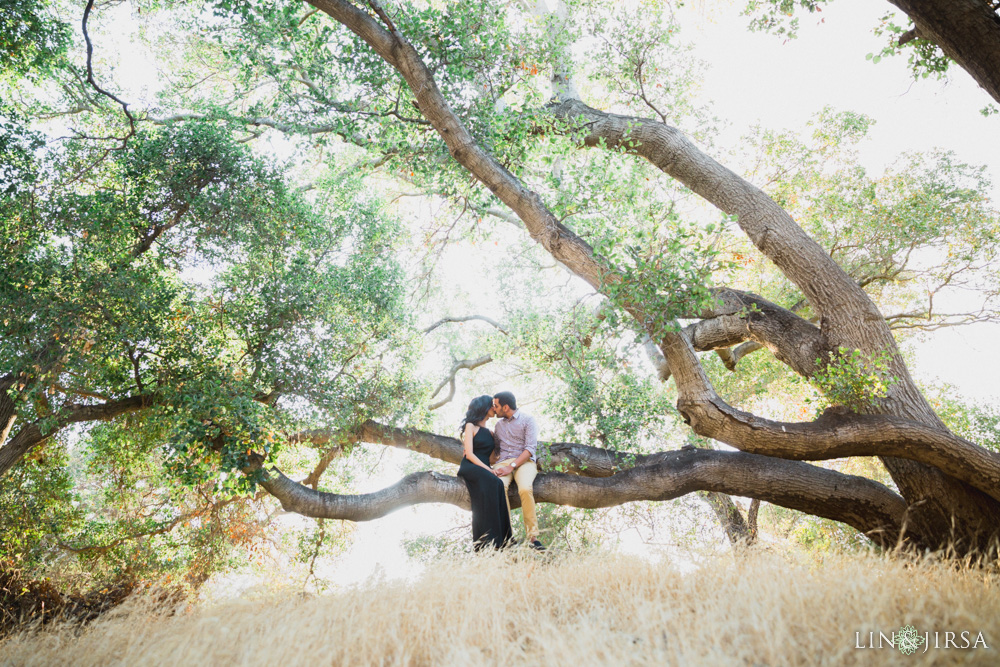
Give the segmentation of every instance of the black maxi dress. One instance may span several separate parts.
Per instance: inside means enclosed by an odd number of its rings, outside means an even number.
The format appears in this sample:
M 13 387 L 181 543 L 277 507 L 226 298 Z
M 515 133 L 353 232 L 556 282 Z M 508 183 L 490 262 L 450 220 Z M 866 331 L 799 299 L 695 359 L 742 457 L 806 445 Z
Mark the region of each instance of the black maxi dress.
M 497 549 L 504 547 L 513 536 L 503 482 L 493 473 L 475 464 L 463 457 L 457 474 L 466 482 L 471 498 L 473 542 L 476 552 L 489 544 Z M 473 454 L 488 466 L 490 457 L 495 447 L 493 435 L 487 428 L 480 427 L 473 437 Z

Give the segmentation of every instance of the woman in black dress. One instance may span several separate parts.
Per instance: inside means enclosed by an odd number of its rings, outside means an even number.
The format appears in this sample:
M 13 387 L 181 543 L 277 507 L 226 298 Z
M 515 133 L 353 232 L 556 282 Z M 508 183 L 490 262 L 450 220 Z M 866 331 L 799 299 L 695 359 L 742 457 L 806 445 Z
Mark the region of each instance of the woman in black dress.
M 494 416 L 492 397 L 483 395 L 471 401 L 461 427 L 464 456 L 457 474 L 465 481 L 471 497 L 473 546 L 477 552 L 488 544 L 499 550 L 508 543 L 512 534 L 508 507 L 503 483 L 490 467 L 489 463 L 495 444 L 492 432 L 485 426 L 486 420 Z

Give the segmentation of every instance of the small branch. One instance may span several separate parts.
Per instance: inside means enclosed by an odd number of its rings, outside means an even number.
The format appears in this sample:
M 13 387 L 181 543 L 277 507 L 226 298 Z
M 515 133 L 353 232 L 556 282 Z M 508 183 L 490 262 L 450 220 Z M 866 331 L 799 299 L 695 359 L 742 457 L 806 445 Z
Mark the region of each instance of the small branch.
M 383 22 L 392 34 L 401 40 L 402 38 L 398 30 L 385 11 L 381 6 L 377 0 L 368 0 L 369 5 L 375 13 Z
M 343 447 L 339 445 L 326 450 L 313 470 L 301 483 L 305 486 L 311 487 L 313 490 L 317 489 L 319 481 L 332 461 L 340 457 L 343 453 Z
M 148 530 L 132 533 L 116 539 L 106 544 L 101 545 L 95 544 L 80 546 L 74 546 L 59 542 L 59 548 L 76 554 L 89 552 L 104 553 L 131 540 L 160 535 L 170 532 L 179 524 L 201 516 L 208 512 L 214 512 L 232 503 L 246 499 L 242 495 L 210 504 L 180 515 L 173 519 Z M 266 492 L 261 490 L 251 500 L 256 501 L 262 498 Z
M 476 320 L 483 321 L 491 325 L 507 336 L 508 331 L 494 320 L 485 316 L 477 315 L 470 316 L 446 316 L 423 330 L 424 335 L 429 333 L 440 326 L 447 323 L 461 323 Z
M 747 523 L 749 535 L 748 545 L 756 542 L 758 535 L 758 526 L 757 522 L 759 510 L 761 502 L 758 498 L 753 498 L 748 512 Z
M 82 30 L 86 43 L 86 50 L 87 80 L 96 91 L 120 104 L 130 123 L 130 130 L 128 135 L 120 139 L 122 143 L 120 150 L 126 147 L 128 139 L 135 135 L 135 120 L 128 108 L 128 104 L 109 92 L 103 89 L 99 86 L 94 78 L 92 63 L 93 47 L 87 28 L 87 24 L 89 16 L 94 4 L 94 0 L 88 0 L 83 16 L 82 23 Z
M 77 388 L 69 387 L 54 382 L 51 386 L 52 388 L 65 394 L 70 394 L 107 401 L 113 400 L 108 396 L 101 393 Z
M 439 385 L 431 396 L 432 400 L 447 384 L 450 387 L 448 395 L 442 400 L 428 406 L 428 410 L 436 410 L 451 401 L 454 396 L 455 388 L 456 375 L 458 371 L 463 369 L 472 370 L 493 361 L 492 355 L 486 355 L 472 360 L 461 360 L 454 363 L 449 374 Z
M 918 28 L 915 27 L 901 34 L 897 41 L 897 46 L 901 47 L 908 43 L 917 39 L 921 39 L 922 37 Z

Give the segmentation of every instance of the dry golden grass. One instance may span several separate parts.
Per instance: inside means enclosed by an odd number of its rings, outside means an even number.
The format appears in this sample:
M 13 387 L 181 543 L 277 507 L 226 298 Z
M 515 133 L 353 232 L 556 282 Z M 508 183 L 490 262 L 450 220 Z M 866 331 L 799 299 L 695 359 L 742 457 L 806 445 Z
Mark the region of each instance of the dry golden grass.
M 861 665 L 1000 664 L 1000 583 L 995 575 L 941 563 L 856 555 L 827 555 L 822 559 L 765 552 L 739 558 L 719 558 L 686 575 L 665 564 L 653 565 L 639 558 L 608 555 L 537 556 L 524 552 L 435 562 L 413 583 L 379 581 L 324 596 L 305 597 L 290 593 L 178 609 L 174 615 L 152 613 L 137 602 L 80 630 L 66 627 L 17 635 L 0 644 L 0 665 L 339 665 L 343 664 L 554 665 Z M 934 649 L 908 656 L 892 648 L 855 650 L 855 632 L 892 631 L 910 623 L 923 632 L 962 631 L 982 632 L 990 649 Z

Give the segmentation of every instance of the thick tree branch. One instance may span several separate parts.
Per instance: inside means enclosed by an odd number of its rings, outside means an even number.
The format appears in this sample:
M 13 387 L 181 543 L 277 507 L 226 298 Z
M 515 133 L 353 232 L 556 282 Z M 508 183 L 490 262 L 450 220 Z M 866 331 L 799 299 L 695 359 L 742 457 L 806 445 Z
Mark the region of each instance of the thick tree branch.
M 770 421 L 738 410 L 717 399 L 708 405 L 682 402 L 679 408 L 696 433 L 730 445 L 746 452 L 795 460 L 826 460 L 851 456 L 895 456 L 917 460 L 939 468 L 987 492 L 1000 492 L 1000 456 L 954 435 L 936 430 L 915 422 L 891 416 L 845 414 L 830 410 L 817 421 L 808 423 L 786 423 Z M 655 465 L 672 456 L 672 452 L 638 455 L 579 444 L 539 442 L 539 467 L 543 470 L 557 470 L 587 477 L 607 477 L 632 468 Z M 462 461 L 462 446 L 458 439 L 414 429 L 388 426 L 369 420 L 351 437 L 357 441 L 382 444 L 421 453 L 456 465 Z M 328 431 L 311 431 L 311 437 L 325 442 L 332 436 Z
M 818 420 L 808 423 L 784 423 L 771 421 L 738 410 L 719 399 L 707 402 L 690 402 L 682 399 L 677 406 L 684 418 L 698 434 L 721 441 L 744 451 L 794 460 L 822 460 L 854 456 L 889 456 L 913 460 L 932 466 L 1000 500 L 1000 456 L 950 433 L 909 420 L 887 415 L 861 415 L 829 410 Z
M 562 443 L 541 441 L 538 448 L 538 465 L 541 470 L 556 470 L 589 477 L 605 477 L 636 466 L 653 464 L 668 456 L 669 452 L 640 455 L 574 443 Z M 459 439 L 410 428 L 401 428 L 384 425 L 370 420 L 363 423 L 356 433 L 350 434 L 349 438 L 354 441 L 385 445 L 416 452 L 450 463 L 459 464 L 463 456 L 462 446 Z M 326 442 L 336 436 L 331 431 L 309 431 L 310 437 Z
M 804 377 L 810 377 L 817 371 L 816 359 L 822 357 L 828 348 L 828 344 L 819 328 L 793 312 L 770 302 L 755 294 L 728 288 L 714 291 L 718 299 L 717 305 L 700 313 L 702 320 L 686 327 L 685 332 L 696 351 L 720 350 L 748 341 L 752 341 L 768 349 L 778 359 Z M 747 354 L 745 349 L 739 356 Z
M 677 129 L 658 121 L 607 113 L 594 109 L 579 101 L 569 100 L 547 108 L 556 119 L 570 122 L 583 145 L 622 149 L 641 156 L 724 212 L 737 216 L 738 224 L 748 237 L 805 295 L 826 320 L 826 327 L 832 330 L 837 338 L 843 337 L 874 320 L 881 319 L 875 306 L 859 286 L 827 253 L 823 248 L 804 232 L 786 212 L 764 192 L 702 152 Z
M 126 413 L 133 412 L 153 404 L 156 399 L 154 395 L 140 395 L 93 405 L 83 405 L 75 404 L 64 407 L 61 411 L 55 426 L 50 430 L 42 431 L 38 421 L 25 426 L 0 449 L 0 477 L 2 477 L 29 452 L 61 429 L 70 424 L 90 421 L 109 420 Z
M 1000 102 L 1000 19 L 995 8 L 983 0 L 888 0 L 906 13 L 915 24 L 914 35 L 937 44 L 946 55 L 960 65 L 995 101 Z
M 640 500 L 657 501 L 667 500 L 700 490 L 756 497 L 775 504 L 846 523 L 887 547 L 897 543 L 905 521 L 906 502 L 892 491 L 873 481 L 802 463 L 743 453 L 694 449 L 671 452 L 669 457 L 656 464 L 636 468 L 603 478 L 588 478 L 558 473 L 540 474 L 533 486 L 536 500 L 582 508 L 607 507 Z M 358 495 L 342 495 L 315 491 L 293 481 L 272 468 L 262 486 L 280 501 L 284 509 L 311 517 L 365 521 L 379 518 L 397 509 L 417 503 L 440 502 L 469 508 L 467 487 L 460 479 L 432 472 L 413 473 L 395 485 L 374 493 Z M 512 505 L 517 507 L 517 493 L 511 495 Z

